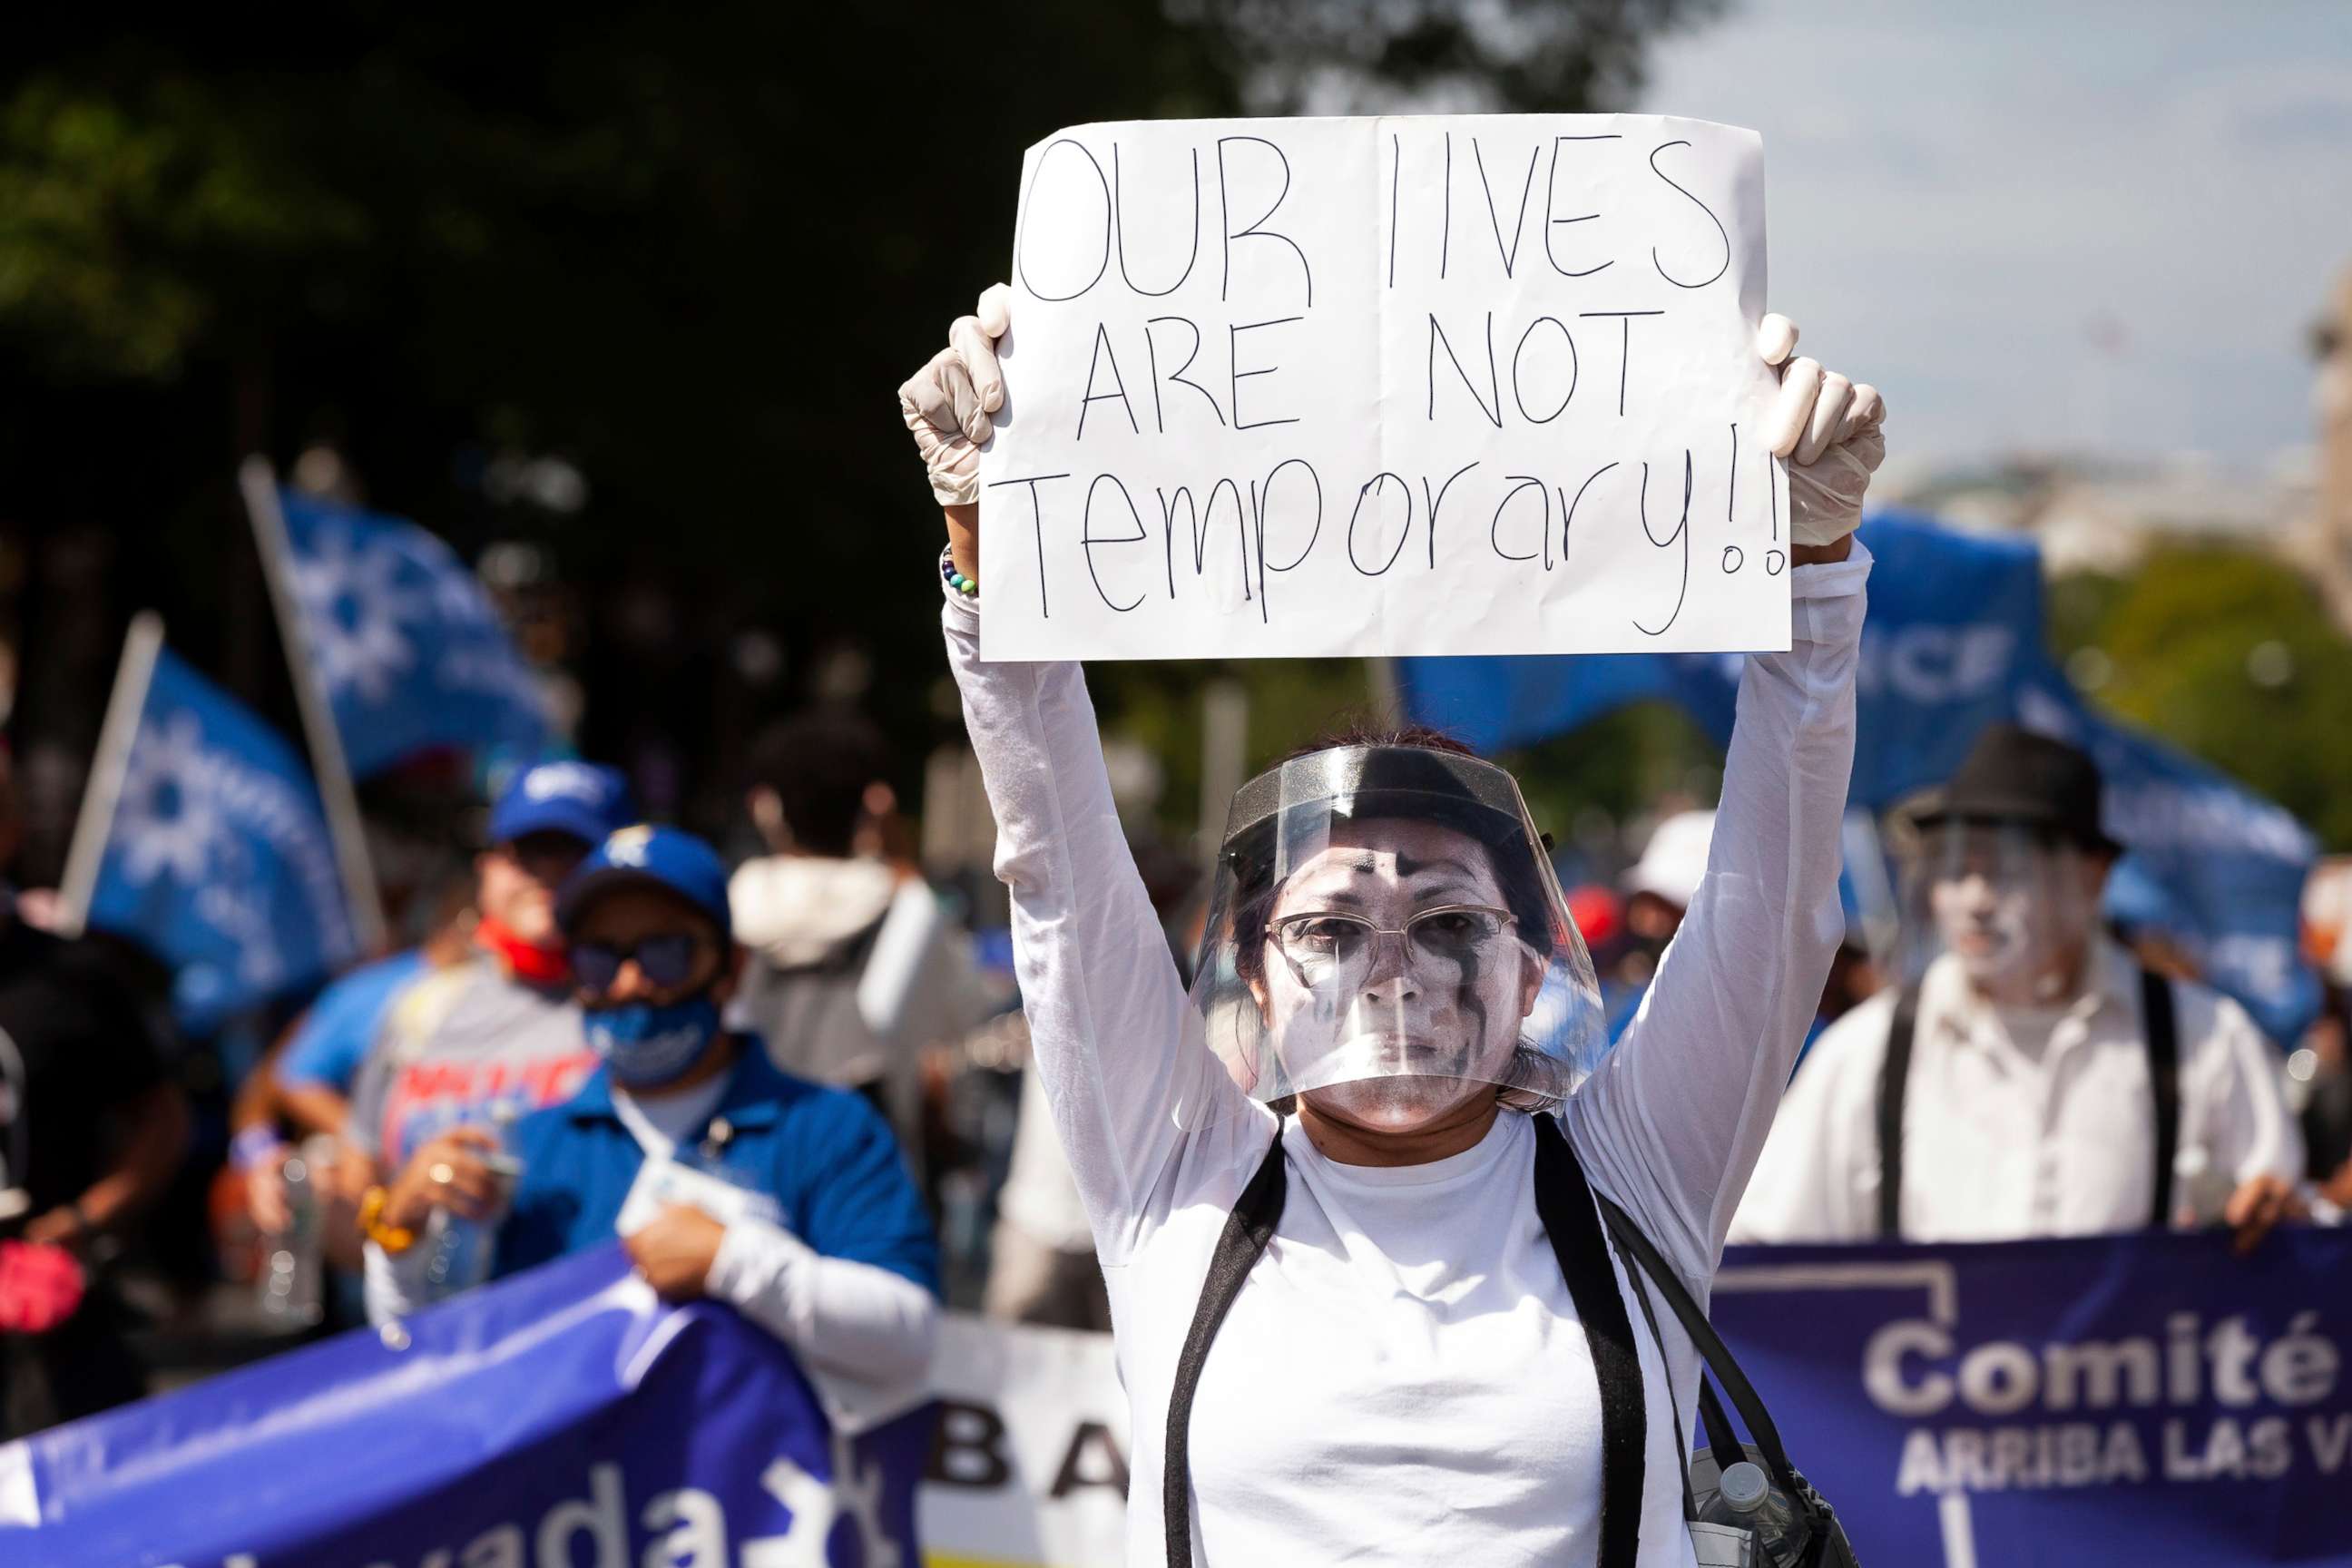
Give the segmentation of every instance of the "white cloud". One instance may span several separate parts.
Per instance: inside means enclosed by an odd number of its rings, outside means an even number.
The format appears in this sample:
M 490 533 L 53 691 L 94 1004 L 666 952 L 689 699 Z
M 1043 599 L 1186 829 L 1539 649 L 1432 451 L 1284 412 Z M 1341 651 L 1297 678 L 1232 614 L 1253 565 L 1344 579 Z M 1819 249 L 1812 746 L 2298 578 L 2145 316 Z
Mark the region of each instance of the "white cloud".
M 2188 5 L 1936 7 L 1913 0 L 1828 16 L 1782 0 L 1756 0 L 1729 21 L 1662 42 L 1643 107 L 1751 124 L 1766 133 L 1775 305 L 1803 321 L 1810 342 L 1888 390 L 1895 437 L 1911 450 L 1963 456 L 2012 446 L 2139 453 L 2201 449 L 2248 460 L 2309 438 L 2305 328 L 2335 271 L 2352 258 L 2352 34 L 2333 5 L 2211 8 Z

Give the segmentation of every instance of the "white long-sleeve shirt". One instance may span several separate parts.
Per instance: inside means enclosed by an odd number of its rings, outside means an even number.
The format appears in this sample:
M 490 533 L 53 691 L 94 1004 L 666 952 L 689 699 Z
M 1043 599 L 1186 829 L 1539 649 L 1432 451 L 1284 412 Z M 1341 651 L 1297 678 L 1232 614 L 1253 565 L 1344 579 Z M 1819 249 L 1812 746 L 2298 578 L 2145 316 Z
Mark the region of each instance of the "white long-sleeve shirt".
M 1375 1169 L 1329 1162 L 1296 1124 L 1284 1133 L 1291 1183 L 1279 1228 L 1220 1331 L 1199 1384 L 1192 1429 L 1196 1562 L 1228 1568 L 1270 1563 L 1573 1563 L 1595 1557 L 1600 1493 L 1600 1399 L 1585 1337 L 1532 1200 L 1533 1124 L 1506 1112 L 1477 1147 L 1428 1165 Z M 1037 1067 L 1087 1205 L 1108 1286 L 1133 1432 L 1127 1555 L 1131 1565 L 1161 1563 L 1160 1456 L 1175 1365 L 1222 1226 L 1276 1125 L 1225 1076 L 1184 993 L 1120 831 L 1079 666 L 980 661 L 977 609 L 958 595 L 942 611 L 950 655 L 999 828 L 996 870 L 1012 889 L 1015 956 Z M 1834 889 L 1853 731 L 1853 679 L 1870 558 L 1858 544 L 1850 562 L 1795 569 L 1792 649 L 1748 660 L 1708 873 L 1635 1024 L 1560 1116 L 1591 1183 L 1626 1206 L 1704 1300 L 1734 1205 L 1766 1134 L 1843 929 Z M 1697 1356 L 1666 1313 L 1664 1361 L 1633 1310 L 1649 1406 L 1641 1563 L 1689 1564 L 1667 1373 L 1689 1413 Z
M 2116 1232 L 2146 1226 L 2155 1204 L 2153 1097 L 2136 962 L 2121 948 L 2104 942 L 2095 953 L 2092 986 L 2067 1009 L 2016 1026 L 1970 991 L 1957 958 L 1942 956 L 1924 974 L 1904 1112 L 1900 1223 L 1906 1240 L 1977 1241 Z M 1734 1241 L 1848 1241 L 1877 1237 L 1881 1153 L 1876 1107 L 1896 997 L 1890 990 L 1855 1008 L 1822 1034 L 1790 1088 L 1731 1233 Z M 2242 1008 L 2198 984 L 2174 982 L 2180 1112 L 2174 1219 L 2184 1225 L 2212 1225 L 2230 1189 L 2258 1173 L 2300 1180 L 2304 1148 L 2270 1048 Z

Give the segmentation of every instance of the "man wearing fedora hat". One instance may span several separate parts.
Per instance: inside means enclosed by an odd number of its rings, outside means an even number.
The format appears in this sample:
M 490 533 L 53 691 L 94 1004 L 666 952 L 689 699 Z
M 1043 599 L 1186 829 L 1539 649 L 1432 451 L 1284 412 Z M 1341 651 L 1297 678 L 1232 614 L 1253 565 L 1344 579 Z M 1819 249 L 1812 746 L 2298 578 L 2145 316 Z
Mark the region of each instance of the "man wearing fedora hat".
M 2103 830 L 2097 766 L 2080 749 L 2012 725 L 1988 730 L 1937 800 L 1914 818 L 1919 839 L 1911 871 L 1941 950 L 1915 983 L 1872 998 L 1823 1033 L 1790 1086 L 1731 1233 L 1733 1241 L 1987 1240 L 2227 1223 L 2250 1248 L 2293 1205 L 2304 1152 L 2270 1048 L 2242 1008 L 2202 985 L 2150 973 L 2101 931 L 2099 910 L 2105 879 L 2122 847 Z

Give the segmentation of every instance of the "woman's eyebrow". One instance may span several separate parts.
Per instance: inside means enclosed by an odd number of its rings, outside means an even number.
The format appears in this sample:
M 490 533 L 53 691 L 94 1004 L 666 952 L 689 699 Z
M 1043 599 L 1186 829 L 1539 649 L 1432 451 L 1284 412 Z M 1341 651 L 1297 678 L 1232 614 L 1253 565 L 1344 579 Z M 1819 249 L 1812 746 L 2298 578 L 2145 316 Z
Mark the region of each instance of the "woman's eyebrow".
M 1399 854 L 1393 862 L 1393 872 L 1400 879 L 1410 878 L 1427 871 L 1449 871 L 1460 884 L 1475 888 L 1478 881 L 1475 869 L 1465 862 L 1451 858 L 1419 859 Z M 1382 877 L 1390 870 L 1375 854 L 1366 852 L 1342 862 L 1333 868 L 1344 872 L 1349 881 L 1364 878 Z M 1335 897 L 1344 892 L 1344 888 L 1335 887 L 1326 892 Z
M 1452 858 L 1418 859 L 1400 853 L 1396 860 L 1396 868 L 1400 876 L 1409 877 L 1426 869 L 1444 869 L 1453 871 L 1465 880 L 1475 880 L 1474 870 L 1466 863 Z

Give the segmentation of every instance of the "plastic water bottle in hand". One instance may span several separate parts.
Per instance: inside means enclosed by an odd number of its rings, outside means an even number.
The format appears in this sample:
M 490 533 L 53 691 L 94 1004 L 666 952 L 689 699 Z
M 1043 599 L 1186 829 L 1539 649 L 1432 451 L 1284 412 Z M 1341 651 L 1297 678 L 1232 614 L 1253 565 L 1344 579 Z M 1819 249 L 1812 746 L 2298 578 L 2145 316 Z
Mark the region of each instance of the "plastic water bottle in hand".
M 288 1219 L 283 1228 L 263 1236 L 257 1283 L 258 1307 L 264 1317 L 284 1330 L 316 1324 L 322 1318 L 322 1207 L 316 1173 L 326 1152 L 323 1140 L 313 1140 L 284 1162 L 280 1174 Z
M 493 1264 L 496 1234 L 513 1196 L 524 1163 L 503 1146 L 482 1156 L 498 1193 L 488 1211 L 477 1221 L 443 1205 L 434 1208 L 419 1243 L 426 1254 L 425 1289 L 426 1300 L 437 1301 L 486 1282 Z M 502 1141 L 515 1115 L 510 1110 L 494 1113 L 493 1122 Z

